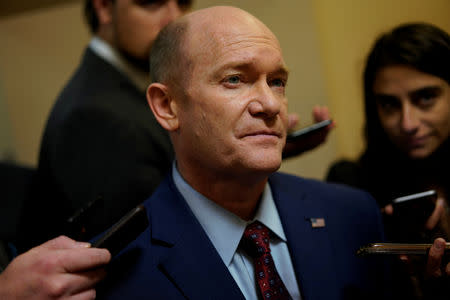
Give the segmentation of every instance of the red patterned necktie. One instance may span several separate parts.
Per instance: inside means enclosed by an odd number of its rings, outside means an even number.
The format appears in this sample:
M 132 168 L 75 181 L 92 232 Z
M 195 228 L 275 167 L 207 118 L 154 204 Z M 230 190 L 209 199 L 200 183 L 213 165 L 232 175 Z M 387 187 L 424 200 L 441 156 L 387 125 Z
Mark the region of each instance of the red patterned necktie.
M 244 250 L 253 260 L 256 280 L 263 299 L 278 300 L 285 300 L 292 299 L 289 294 L 276 269 L 270 252 L 269 237 L 269 229 L 261 223 L 257 221 L 247 226 L 247 227 L 242 238 L 242 246 Z

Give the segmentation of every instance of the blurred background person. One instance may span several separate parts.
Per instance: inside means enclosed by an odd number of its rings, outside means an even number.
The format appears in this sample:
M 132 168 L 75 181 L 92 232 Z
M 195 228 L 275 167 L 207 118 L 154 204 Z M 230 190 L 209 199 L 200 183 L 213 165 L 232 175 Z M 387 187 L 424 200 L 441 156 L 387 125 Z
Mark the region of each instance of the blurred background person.
M 419 23 L 402 25 L 378 39 L 369 55 L 364 73 L 364 85 L 367 147 L 365 151 L 356 163 L 345 161 L 331 167 L 327 180 L 341 182 L 369 190 L 378 201 L 382 208 L 397 197 L 430 189 L 436 189 L 443 206 L 448 198 L 450 186 L 450 178 L 447 173 L 450 161 L 449 150 L 450 118 L 450 38 L 447 33 L 432 25 Z M 429 236 L 425 238 L 428 242 L 434 236 Z M 424 240 L 417 237 L 416 242 Z
M 367 59 L 364 75 L 364 92 L 366 127 L 366 149 L 357 162 L 341 161 L 333 165 L 330 170 L 326 180 L 343 183 L 365 189 L 371 193 L 385 211 L 385 228 L 388 240 L 399 242 L 431 242 L 439 236 L 449 240 L 448 205 L 450 186 L 450 177 L 447 172 L 450 166 L 449 146 L 450 124 L 450 38 L 448 33 L 430 24 L 422 23 L 402 24 L 377 39 Z M 407 220 L 398 215 L 390 204 L 394 198 L 432 189 L 437 190 L 438 196 L 432 212 L 424 219 Z
M 33 215 L 25 219 L 29 228 L 30 219 L 37 215 L 41 220 L 31 234 L 27 234 L 27 242 L 31 241 L 33 245 L 63 233 L 80 240 L 86 240 L 99 233 L 149 196 L 169 168 L 173 155 L 172 147 L 168 136 L 156 122 L 145 100 L 145 92 L 149 82 L 148 56 L 155 37 L 163 27 L 189 9 L 192 1 L 188 0 L 144 1 L 128 0 L 85 0 L 84 10 L 86 19 L 93 36 L 75 73 L 59 95 L 51 112 L 42 138 L 37 175 L 40 201 L 31 200 L 26 211 Z

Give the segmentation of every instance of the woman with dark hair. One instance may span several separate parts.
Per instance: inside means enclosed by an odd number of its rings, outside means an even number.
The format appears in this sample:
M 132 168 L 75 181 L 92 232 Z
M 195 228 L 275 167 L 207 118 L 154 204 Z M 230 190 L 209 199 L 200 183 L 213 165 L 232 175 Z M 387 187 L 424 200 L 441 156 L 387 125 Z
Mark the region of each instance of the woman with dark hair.
M 399 26 L 379 37 L 376 41 L 367 59 L 364 75 L 365 117 L 366 149 L 357 162 L 341 161 L 332 166 L 327 177 L 328 181 L 339 182 L 365 189 L 371 193 L 385 212 L 385 225 L 387 240 L 399 242 L 431 242 L 437 237 L 442 237 L 448 240 L 450 227 L 448 223 L 449 216 L 448 209 L 450 198 L 450 148 L 449 144 L 450 126 L 450 37 L 448 33 L 430 24 L 420 23 L 411 23 Z M 413 220 L 402 218 L 390 204 L 394 198 L 431 189 L 437 190 L 438 199 L 435 203 L 434 210 L 427 218 Z

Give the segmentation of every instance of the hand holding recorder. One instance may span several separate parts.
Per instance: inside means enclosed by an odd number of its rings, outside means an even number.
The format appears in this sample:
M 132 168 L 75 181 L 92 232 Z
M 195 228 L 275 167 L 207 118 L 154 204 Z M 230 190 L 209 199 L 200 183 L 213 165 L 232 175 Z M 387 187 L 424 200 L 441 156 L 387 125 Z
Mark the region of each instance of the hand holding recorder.
M 110 261 L 111 257 L 107 250 L 103 249 L 92 248 L 89 243 L 77 242 L 65 236 L 61 236 L 44 243 L 15 258 L 0 275 L 0 299 L 8 300 L 9 299 L 39 299 L 45 300 L 50 299 L 94 299 L 96 294 L 95 286 L 106 274 L 103 267 Z
M 443 198 L 439 197 L 435 190 L 430 190 L 423 192 L 414 194 L 394 199 L 391 204 L 385 206 L 382 210 L 385 214 L 394 218 L 400 223 L 404 223 L 403 226 L 422 227 L 427 230 L 433 230 L 439 222 L 445 211 L 445 202 Z
M 298 117 L 295 115 L 290 115 L 289 130 L 286 141 L 286 145 L 283 152 L 283 157 L 285 158 L 301 154 L 302 153 L 315 148 L 325 142 L 329 132 L 336 125 L 330 118 L 329 112 L 327 107 L 316 106 L 313 110 L 313 117 L 316 123 L 298 130 L 292 131 L 298 122 Z
M 443 238 L 436 238 L 432 244 L 402 243 L 373 243 L 362 247 L 357 251 L 357 255 L 361 256 L 374 255 L 398 255 L 407 264 L 411 265 L 411 255 L 418 259 L 421 255 L 424 260 L 412 259 L 415 261 L 422 261 L 424 268 L 420 268 L 424 279 L 429 280 L 450 275 L 450 265 L 449 261 L 450 255 L 450 243 L 446 243 Z M 444 200 L 438 196 L 435 190 L 431 190 L 414 194 L 394 199 L 393 202 L 384 208 L 385 213 L 399 219 L 403 222 L 407 222 L 405 226 L 412 225 L 407 223 L 416 223 L 424 227 L 429 230 L 433 229 L 438 223 L 444 211 Z

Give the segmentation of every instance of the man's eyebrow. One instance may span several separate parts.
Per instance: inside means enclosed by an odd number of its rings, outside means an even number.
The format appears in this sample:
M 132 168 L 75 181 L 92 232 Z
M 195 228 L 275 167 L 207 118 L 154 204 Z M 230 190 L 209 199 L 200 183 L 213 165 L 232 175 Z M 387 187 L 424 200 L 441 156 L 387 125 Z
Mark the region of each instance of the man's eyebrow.
M 247 70 L 252 68 L 256 64 L 253 62 L 241 62 L 235 61 L 237 62 L 230 62 L 225 64 L 217 69 L 217 72 L 222 72 L 230 69 L 241 70 Z M 274 75 L 279 75 L 288 76 L 289 72 L 288 68 L 284 65 L 280 65 L 278 68 L 273 71 L 270 71 L 269 74 Z
M 285 66 L 281 66 L 281 67 L 273 72 L 270 72 L 270 74 L 275 75 L 282 75 L 288 77 L 290 72 L 289 73 L 289 69 Z
M 218 71 L 224 71 L 230 69 L 234 69 L 243 70 L 251 68 L 253 64 L 252 62 L 233 61 L 230 61 L 218 68 Z

